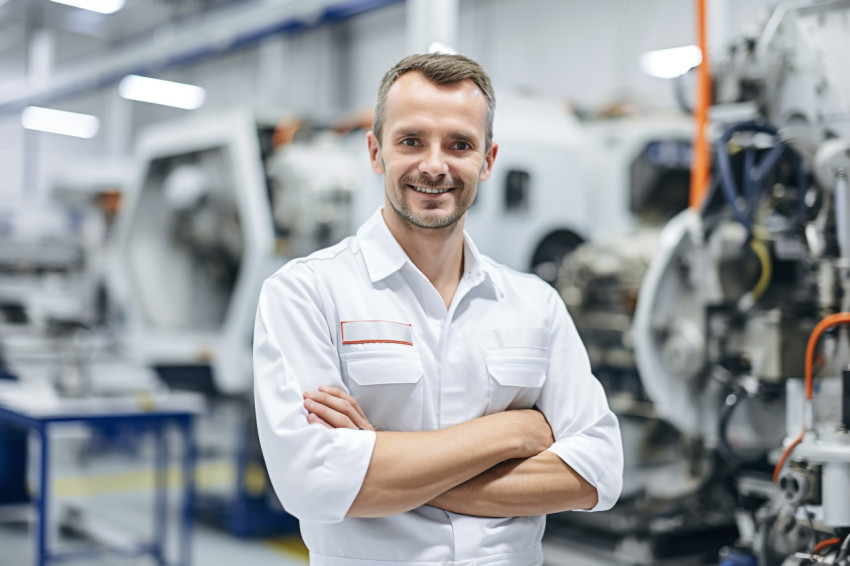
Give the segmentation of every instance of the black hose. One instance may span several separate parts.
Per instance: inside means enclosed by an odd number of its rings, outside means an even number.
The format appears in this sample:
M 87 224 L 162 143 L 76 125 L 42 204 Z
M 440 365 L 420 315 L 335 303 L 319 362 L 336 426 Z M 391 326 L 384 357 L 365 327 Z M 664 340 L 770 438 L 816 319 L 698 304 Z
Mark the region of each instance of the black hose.
M 734 469 L 739 469 L 745 466 L 754 464 L 763 460 L 764 454 L 760 454 L 753 456 L 745 457 L 737 453 L 728 441 L 727 436 L 729 423 L 736 407 L 739 405 L 741 398 L 747 395 L 746 391 L 741 385 L 735 385 L 731 390 L 720 409 L 720 417 L 718 425 L 718 442 L 717 451 L 723 461 Z
M 777 129 L 754 122 L 746 122 L 733 125 L 716 142 L 717 161 L 720 178 L 720 186 L 736 220 L 741 223 L 752 235 L 755 214 L 757 207 L 758 195 L 765 189 L 763 185 L 781 157 L 786 156 L 790 162 L 798 185 L 798 210 L 792 221 L 792 227 L 796 228 L 804 222 L 806 213 L 805 195 L 806 189 L 806 176 L 802 166 L 802 160 L 789 145 L 779 138 Z M 754 149 L 750 148 L 745 149 L 744 178 L 744 194 L 747 210 L 740 209 L 738 201 L 740 192 L 732 170 L 728 144 L 734 134 L 740 132 L 766 133 L 773 136 L 776 144 L 756 165 Z

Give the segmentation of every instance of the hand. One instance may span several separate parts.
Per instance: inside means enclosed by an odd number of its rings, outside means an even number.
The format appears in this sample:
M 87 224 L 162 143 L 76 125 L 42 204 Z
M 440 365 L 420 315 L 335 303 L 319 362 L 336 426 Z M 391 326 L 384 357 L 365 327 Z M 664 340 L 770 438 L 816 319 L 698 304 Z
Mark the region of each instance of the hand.
M 354 398 L 338 388 L 330 386 L 320 386 L 318 391 L 306 391 L 303 395 L 305 399 L 304 405 L 308 412 L 307 421 L 312 424 L 318 423 L 329 428 L 342 428 L 361 429 L 373 431 L 375 430 L 366 417 L 362 409 Z
M 542 412 L 534 409 L 524 409 L 522 410 L 506 411 L 501 414 L 508 418 L 512 418 L 518 421 L 515 429 L 520 438 L 523 453 L 519 456 L 525 458 L 532 457 L 548 449 L 555 441 L 552 429 Z

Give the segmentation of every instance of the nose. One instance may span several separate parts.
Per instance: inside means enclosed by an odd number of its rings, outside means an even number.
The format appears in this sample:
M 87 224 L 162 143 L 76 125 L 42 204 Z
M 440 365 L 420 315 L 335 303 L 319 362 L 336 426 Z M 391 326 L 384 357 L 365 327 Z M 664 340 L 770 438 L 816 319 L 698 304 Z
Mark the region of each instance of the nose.
M 448 166 L 441 144 L 435 143 L 427 146 L 419 165 L 419 172 L 435 177 L 448 174 Z

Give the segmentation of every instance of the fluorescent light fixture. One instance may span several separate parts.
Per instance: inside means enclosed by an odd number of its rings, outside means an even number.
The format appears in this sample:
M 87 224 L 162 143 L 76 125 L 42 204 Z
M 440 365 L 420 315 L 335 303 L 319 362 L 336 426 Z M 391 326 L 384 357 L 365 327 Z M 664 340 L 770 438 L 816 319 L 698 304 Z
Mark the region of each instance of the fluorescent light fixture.
M 78 8 L 103 14 L 111 14 L 121 9 L 125 5 L 125 0 L 50 0 L 54 2 Z
M 21 116 L 21 125 L 27 129 L 89 139 L 94 137 L 99 129 L 99 121 L 97 117 L 90 115 L 32 106 L 23 109 Z
M 665 79 L 677 77 L 684 74 L 701 63 L 702 56 L 699 48 L 695 44 L 673 48 L 650 51 L 641 55 L 639 63 L 642 70 L 649 75 Z
M 122 98 L 186 109 L 195 109 L 203 105 L 206 95 L 204 89 L 197 86 L 133 75 L 128 75 L 122 79 L 119 85 L 119 93 Z

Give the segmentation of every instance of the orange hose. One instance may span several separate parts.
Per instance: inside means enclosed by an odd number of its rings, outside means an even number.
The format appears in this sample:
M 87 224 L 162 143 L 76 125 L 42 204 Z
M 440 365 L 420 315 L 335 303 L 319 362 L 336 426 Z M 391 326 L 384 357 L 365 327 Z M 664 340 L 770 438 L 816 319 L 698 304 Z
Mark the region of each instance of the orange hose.
M 850 323 L 850 313 L 837 313 L 826 317 L 819 322 L 811 334 L 807 347 L 805 366 L 806 400 L 813 400 L 813 377 L 812 379 L 814 355 L 817 343 L 822 333 L 829 328 L 836 325 Z
M 816 554 L 820 553 L 822 550 L 828 547 L 839 543 L 842 540 L 839 538 L 830 538 L 832 539 L 827 539 L 820 542 L 815 546 L 813 553 Z
M 706 130 L 708 119 L 708 110 L 711 103 L 711 80 L 707 44 L 706 4 L 707 0 L 697 0 L 697 32 L 698 44 L 702 58 L 698 70 L 696 105 L 694 114 L 696 125 L 694 134 L 693 153 L 693 162 L 691 171 L 690 194 L 690 208 L 696 208 L 702 204 L 707 188 L 711 163 L 710 147 L 706 138 Z
M 805 432 L 805 424 L 799 436 L 787 446 L 775 467 L 773 477 L 773 482 L 778 483 L 780 473 L 786 460 L 794 448 L 803 440 Z
M 817 344 L 823 332 L 835 325 L 850 323 L 850 313 L 845 312 L 843 313 L 837 313 L 826 317 L 818 323 L 810 336 L 807 346 L 805 361 L 805 377 L 806 397 L 807 401 L 813 400 L 813 369 L 814 357 Z M 781 469 L 792 451 L 803 439 L 806 430 L 805 421 L 800 435 L 788 445 L 783 453 L 774 470 L 773 481 L 777 483 Z

